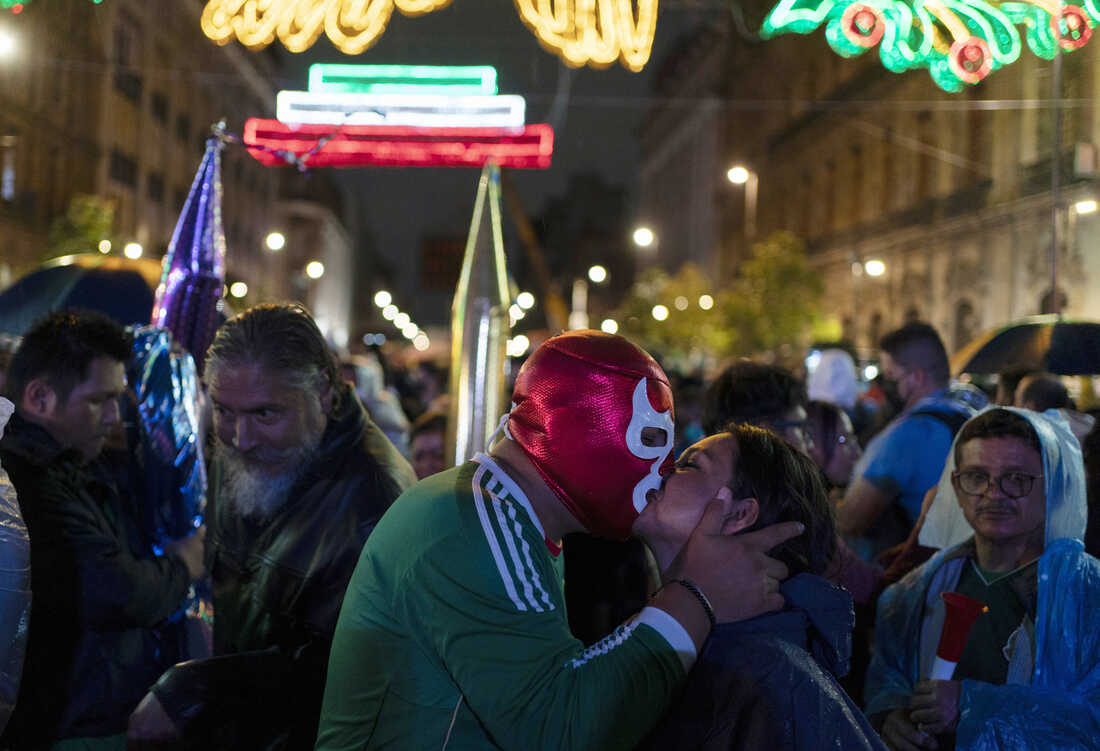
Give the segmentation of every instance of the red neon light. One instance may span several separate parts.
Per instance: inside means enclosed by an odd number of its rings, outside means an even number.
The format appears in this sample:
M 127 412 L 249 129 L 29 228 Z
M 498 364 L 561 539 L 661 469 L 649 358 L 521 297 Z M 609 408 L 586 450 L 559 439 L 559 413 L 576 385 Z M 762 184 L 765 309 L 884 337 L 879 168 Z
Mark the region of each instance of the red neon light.
M 501 166 L 519 168 L 549 168 L 553 150 L 553 130 L 549 124 L 528 125 L 522 128 L 429 128 L 386 126 L 344 126 L 337 129 L 333 125 L 315 124 L 290 125 L 275 120 L 252 118 L 245 122 L 244 141 L 254 159 L 268 166 L 287 166 L 288 162 L 282 156 L 257 147 L 288 152 L 300 157 L 315 149 L 320 140 L 332 136 L 320 149 L 305 158 L 305 167 L 409 166 L 432 167 L 479 167 L 491 159 Z

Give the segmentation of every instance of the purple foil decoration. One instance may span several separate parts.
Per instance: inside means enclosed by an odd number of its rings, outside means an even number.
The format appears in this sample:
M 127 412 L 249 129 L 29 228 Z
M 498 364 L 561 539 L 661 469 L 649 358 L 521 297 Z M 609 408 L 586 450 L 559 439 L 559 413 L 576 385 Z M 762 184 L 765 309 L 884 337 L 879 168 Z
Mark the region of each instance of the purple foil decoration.
M 221 153 L 225 142 L 224 123 L 213 127 L 213 135 L 206 141 L 206 151 L 180 216 L 163 262 L 162 277 L 157 289 L 151 324 L 171 331 L 176 342 L 191 353 L 201 374 L 205 353 L 215 334 L 218 319 L 217 304 L 221 297 L 225 278 L 226 244 L 222 221 Z

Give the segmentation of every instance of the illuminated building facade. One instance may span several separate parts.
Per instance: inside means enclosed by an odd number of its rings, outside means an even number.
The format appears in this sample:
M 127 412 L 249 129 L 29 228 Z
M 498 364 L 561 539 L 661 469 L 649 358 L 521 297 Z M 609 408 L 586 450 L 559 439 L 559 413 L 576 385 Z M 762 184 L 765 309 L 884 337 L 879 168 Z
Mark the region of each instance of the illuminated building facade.
M 706 247 L 709 260 L 728 279 L 752 241 L 784 228 L 806 239 L 812 262 L 826 280 L 825 308 L 857 346 L 870 349 L 884 332 L 918 317 L 938 327 L 951 351 L 985 329 L 1050 307 L 1053 136 L 1052 63 L 1028 53 L 980 83 L 953 94 L 938 88 L 926 71 L 888 72 L 875 53 L 849 59 L 836 55 L 821 34 L 793 35 L 752 43 L 723 21 L 663 64 L 669 72 L 681 68 L 682 87 L 689 92 L 710 70 L 710 91 L 683 103 L 684 112 L 715 112 L 704 139 L 691 118 L 650 120 L 649 131 L 643 134 L 641 205 L 664 245 L 681 241 L 685 231 L 662 232 L 661 225 L 676 228 L 687 212 L 715 212 L 706 228 L 716 236 Z M 1086 45 L 1063 59 L 1058 287 L 1065 314 L 1100 320 L 1100 223 L 1096 146 L 1100 139 L 1100 47 Z M 715 153 L 704 184 L 676 187 L 685 158 L 660 161 L 661 149 L 678 140 L 698 160 Z M 732 185 L 724 176 L 737 163 L 749 169 L 756 188 L 755 212 L 746 197 L 746 185 Z M 672 268 L 690 256 L 681 253 L 661 260 Z M 869 276 L 866 261 L 882 261 L 881 274 Z M 757 7 L 755 27 L 771 7 Z

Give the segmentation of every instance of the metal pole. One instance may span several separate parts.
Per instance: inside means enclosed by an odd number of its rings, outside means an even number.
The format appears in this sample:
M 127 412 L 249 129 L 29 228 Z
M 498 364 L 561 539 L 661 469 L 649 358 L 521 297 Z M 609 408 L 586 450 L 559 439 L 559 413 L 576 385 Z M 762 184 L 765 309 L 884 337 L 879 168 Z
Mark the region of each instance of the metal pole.
M 1050 312 L 1058 315 L 1062 313 L 1057 284 L 1058 277 L 1059 237 L 1061 190 L 1062 108 L 1062 54 L 1060 42 L 1056 38 L 1052 72 L 1052 80 L 1054 111 L 1054 129 L 1052 141 L 1052 165 L 1051 188 L 1052 203 L 1051 216 L 1051 241 Z M 1058 7 L 1059 11 L 1057 29 L 1061 31 L 1061 14 L 1063 3 L 1059 2 Z

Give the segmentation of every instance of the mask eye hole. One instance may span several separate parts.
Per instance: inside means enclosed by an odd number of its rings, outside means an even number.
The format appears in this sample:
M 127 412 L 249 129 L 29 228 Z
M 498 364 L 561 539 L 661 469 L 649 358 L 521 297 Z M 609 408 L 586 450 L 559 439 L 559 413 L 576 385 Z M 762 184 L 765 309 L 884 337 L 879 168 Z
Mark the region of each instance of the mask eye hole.
M 656 427 L 645 427 L 641 433 L 641 441 L 644 446 L 651 447 L 666 447 L 668 440 L 668 433 L 665 429 Z

